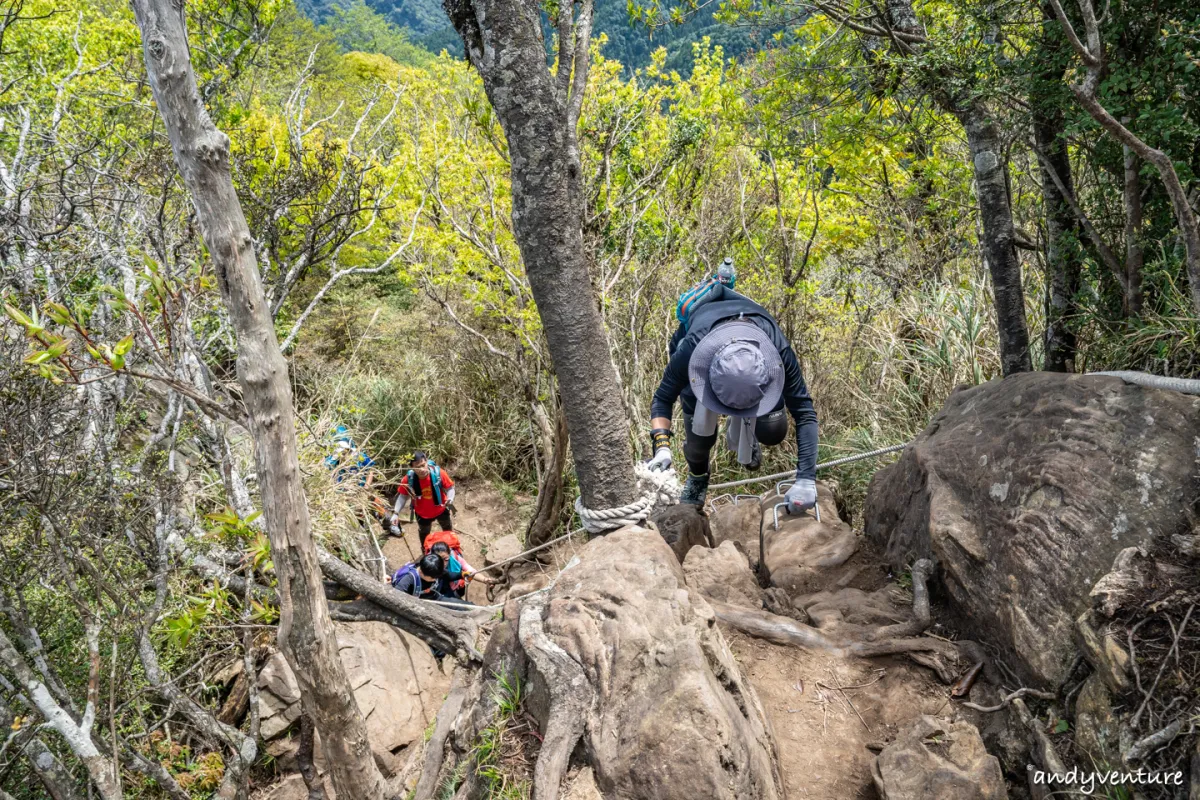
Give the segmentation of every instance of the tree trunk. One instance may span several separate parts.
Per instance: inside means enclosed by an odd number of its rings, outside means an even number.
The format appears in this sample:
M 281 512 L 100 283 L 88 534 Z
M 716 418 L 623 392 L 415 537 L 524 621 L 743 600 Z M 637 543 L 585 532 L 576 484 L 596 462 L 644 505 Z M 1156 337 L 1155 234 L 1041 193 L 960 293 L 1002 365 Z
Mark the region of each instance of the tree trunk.
M 1179 178 L 1172 159 L 1166 152 L 1150 146 L 1109 113 L 1097 97 L 1100 83 L 1105 73 L 1106 57 L 1098 20 L 1091 0 L 1079 0 L 1080 15 L 1084 24 L 1086 44 L 1079 37 L 1071 21 L 1067 16 L 1059 0 L 1048 0 L 1068 40 L 1086 67 L 1086 76 L 1081 84 L 1074 84 L 1070 87 L 1080 105 L 1112 136 L 1137 156 L 1153 165 L 1158 172 L 1170 199 L 1186 252 L 1185 260 L 1193 309 L 1200 316 L 1200 217 L 1191 206 L 1187 191 Z
M 1032 370 L 1020 264 L 1014 242 L 1015 238 L 1012 212 L 1008 192 L 1008 170 L 1003 158 L 1000 130 L 981 101 L 971 101 L 955 109 L 956 116 L 964 126 L 972 159 L 983 234 L 982 249 L 992 280 L 1003 375 Z
M 583 502 L 590 509 L 621 506 L 634 500 L 633 457 L 616 374 L 585 256 L 582 231 L 584 193 L 575 130 L 587 66 L 591 0 L 582 0 L 577 24 L 569 21 L 572 5 L 564 6 L 568 21 L 559 18 L 560 45 L 558 75 L 548 71 L 538 3 L 515 0 L 443 0 L 443 5 L 481 79 L 506 136 L 511 161 L 513 229 L 543 326 L 559 386 Z M 561 36 L 579 36 L 574 48 Z
M 114 761 L 101 753 L 93 737 L 91 728 L 94 718 L 85 713 L 84 719 L 78 721 L 59 704 L 40 675 L 31 668 L 2 629 L 0 629 L 0 663 L 7 667 L 18 686 L 45 720 L 45 725 L 58 733 L 86 769 L 89 777 L 103 800 L 120 800 L 124 796 L 115 770 Z
M 1125 211 L 1125 242 L 1126 246 L 1124 312 L 1130 316 L 1140 315 L 1143 305 L 1142 272 L 1144 257 L 1141 241 L 1143 218 L 1140 177 L 1140 160 L 1131 148 L 1127 145 L 1123 147 L 1124 159 L 1124 178 L 1123 195 Z
M 1039 161 L 1047 240 L 1046 247 L 1047 277 L 1047 315 L 1045 335 L 1045 370 L 1055 372 L 1073 372 L 1077 343 L 1072 321 L 1077 312 L 1076 299 L 1080 286 L 1082 258 L 1080 225 L 1064 192 L 1074 192 L 1067 142 L 1064 133 L 1065 120 L 1061 107 L 1047 97 L 1034 98 L 1033 133 L 1036 145 L 1042 156 Z M 1062 79 L 1060 73 L 1042 77 L 1056 80 Z M 1059 177 L 1057 182 L 1050 170 Z
M 230 177 L 229 139 L 215 127 L 202 104 L 190 60 L 182 5 L 172 0 L 134 0 L 133 8 L 142 37 L 149 82 L 166 127 L 177 165 L 192 197 L 203 237 L 238 339 L 237 369 L 254 439 L 265 525 L 279 582 L 281 613 L 278 640 L 300 687 L 304 711 L 311 716 L 325 746 L 335 788 L 340 797 L 374 799 L 383 797 L 383 779 L 372 757 L 366 729 L 342 663 L 324 595 L 319 564 L 300 476 L 287 364 L 281 355 L 259 276 L 248 227 Z
M 540 403 L 535 406 L 534 413 L 538 423 L 544 468 L 541 482 L 538 489 L 537 505 L 526 532 L 525 542 L 529 546 L 539 545 L 549 540 L 556 529 L 565 504 L 563 473 L 565 466 L 568 442 L 566 422 L 560 403 L 555 406 L 552 422 L 548 417 Z

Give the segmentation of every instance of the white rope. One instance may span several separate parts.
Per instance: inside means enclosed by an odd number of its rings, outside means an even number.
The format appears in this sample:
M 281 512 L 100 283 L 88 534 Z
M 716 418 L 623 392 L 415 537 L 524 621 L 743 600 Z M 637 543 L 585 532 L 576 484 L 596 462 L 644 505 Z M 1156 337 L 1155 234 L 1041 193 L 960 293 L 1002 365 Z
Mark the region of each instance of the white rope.
M 634 469 L 639 497 L 631 503 L 614 508 L 597 510 L 585 508 L 581 497 L 576 498 L 575 509 L 586 531 L 591 534 L 600 534 L 628 525 L 637 524 L 647 519 L 655 510 L 677 504 L 681 489 L 675 470 L 651 471 L 646 464 L 640 462 L 634 464 Z

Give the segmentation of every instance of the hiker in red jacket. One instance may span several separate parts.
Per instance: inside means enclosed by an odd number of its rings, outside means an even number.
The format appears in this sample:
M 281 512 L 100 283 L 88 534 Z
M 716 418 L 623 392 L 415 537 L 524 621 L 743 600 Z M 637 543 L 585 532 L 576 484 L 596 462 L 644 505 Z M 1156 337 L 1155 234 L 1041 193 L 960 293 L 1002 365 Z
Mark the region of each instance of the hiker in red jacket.
M 411 499 L 417 521 L 419 537 L 422 548 L 435 520 L 439 523 L 441 530 L 448 531 L 452 530 L 450 506 L 453 501 L 455 492 L 454 483 L 448 474 L 430 460 L 424 452 L 418 451 L 412 457 L 407 475 L 398 488 L 398 493 L 391 521 L 395 525 L 399 524 L 401 511 Z

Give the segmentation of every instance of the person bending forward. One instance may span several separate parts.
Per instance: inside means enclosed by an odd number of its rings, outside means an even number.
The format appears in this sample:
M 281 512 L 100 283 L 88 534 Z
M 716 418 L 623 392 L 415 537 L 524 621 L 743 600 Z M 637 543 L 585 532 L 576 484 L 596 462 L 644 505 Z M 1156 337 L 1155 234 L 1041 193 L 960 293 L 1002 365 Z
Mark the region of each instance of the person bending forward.
M 817 417 L 795 354 L 775 319 L 762 306 L 728 289 L 724 289 L 693 312 L 686 323 L 679 326 L 670 343 L 670 359 L 651 404 L 651 436 L 655 453 L 649 463 L 650 469 L 670 469 L 673 406 L 678 398 L 683 409 L 685 430 L 684 453 L 690 473 L 680 498 L 683 503 L 703 505 L 708 489 L 710 453 L 716 442 L 719 416 L 728 416 L 727 442 L 742 464 L 753 470 L 761 465 L 761 446 L 779 445 L 787 436 L 787 411 L 795 421 L 797 450 L 796 480 L 785 496 L 790 513 L 800 513 L 816 505 Z

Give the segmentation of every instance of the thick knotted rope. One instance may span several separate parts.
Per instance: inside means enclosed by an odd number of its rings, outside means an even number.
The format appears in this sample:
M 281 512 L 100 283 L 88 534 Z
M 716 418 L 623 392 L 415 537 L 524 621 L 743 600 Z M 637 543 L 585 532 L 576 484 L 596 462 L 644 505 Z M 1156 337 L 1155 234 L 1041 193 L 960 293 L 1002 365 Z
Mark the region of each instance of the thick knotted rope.
M 588 534 L 599 534 L 645 521 L 654 511 L 678 503 L 681 488 L 674 470 L 652 471 L 643 463 L 635 463 L 634 470 L 637 483 L 638 498 L 630 504 L 610 509 L 593 510 L 585 507 L 581 497 L 577 497 L 574 508 Z

